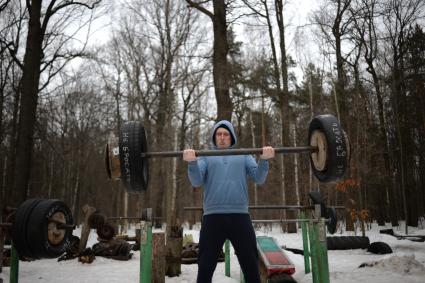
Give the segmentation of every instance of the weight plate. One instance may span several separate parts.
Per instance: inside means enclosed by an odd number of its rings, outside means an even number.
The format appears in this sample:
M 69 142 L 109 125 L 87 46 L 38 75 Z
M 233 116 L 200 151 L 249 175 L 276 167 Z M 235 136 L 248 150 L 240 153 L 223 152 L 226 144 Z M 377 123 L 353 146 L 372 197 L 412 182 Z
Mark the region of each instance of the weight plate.
M 88 224 L 91 229 L 96 229 L 100 227 L 105 224 L 106 220 L 107 217 L 103 214 L 98 211 L 96 211 L 90 215 L 88 219 Z
M 72 224 L 73 220 L 71 213 L 68 207 L 61 201 L 53 199 L 49 199 L 40 201 L 33 210 L 29 218 L 27 230 L 27 241 L 32 243 L 29 248 L 33 256 L 32 257 L 37 259 L 44 258 L 54 258 L 63 254 L 70 245 L 70 239 L 72 235 L 72 230 L 68 229 L 64 230 L 58 229 L 56 221 L 61 223 Z
M 144 128 L 140 123 L 133 121 L 129 121 L 122 126 L 119 136 L 119 151 L 121 174 L 121 178 L 125 186 L 129 192 L 138 193 L 147 190 L 149 177 L 148 174 L 148 161 L 146 158 L 142 158 L 141 155 L 143 152 L 147 152 L 147 145 L 146 136 Z
M 104 223 L 104 225 L 100 226 L 96 231 L 100 239 L 106 240 L 110 240 L 111 239 L 116 235 L 115 228 L 109 223 Z
M 336 232 L 337 228 L 337 220 L 336 209 L 333 207 L 328 207 L 326 210 L 326 217 L 328 221 L 326 225 L 327 227 L 327 229 L 330 234 L 334 234 Z
M 34 208 L 42 199 L 28 199 L 21 204 L 17 209 L 15 216 L 15 220 L 12 227 L 12 237 L 13 243 L 17 250 L 19 256 L 22 257 L 33 257 L 33 256 L 29 248 L 29 243 L 31 243 L 27 241 L 27 229 L 29 218 Z
M 312 137 L 315 132 L 318 131 L 323 133 L 326 139 L 326 161 L 324 167 L 320 166 L 316 168 L 313 158 L 314 153 L 310 155 L 310 159 L 313 172 L 320 182 L 328 182 L 333 181 L 343 176 L 347 167 L 347 156 L 348 154 L 346 140 L 344 133 L 338 121 L 335 116 L 327 114 L 328 115 L 320 115 L 316 117 L 310 122 L 308 140 L 312 142 Z M 323 153 L 319 153 L 320 156 Z

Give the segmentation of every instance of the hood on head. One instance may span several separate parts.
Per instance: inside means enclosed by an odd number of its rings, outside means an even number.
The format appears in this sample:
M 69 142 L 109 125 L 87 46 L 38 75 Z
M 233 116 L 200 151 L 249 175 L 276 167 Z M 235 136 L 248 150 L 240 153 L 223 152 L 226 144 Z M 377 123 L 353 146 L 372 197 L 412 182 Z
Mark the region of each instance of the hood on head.
M 217 122 L 214 127 L 212 132 L 211 139 L 211 143 L 213 148 L 217 148 L 216 144 L 215 143 L 215 134 L 217 129 L 221 127 L 228 129 L 231 135 L 231 144 L 230 148 L 237 144 L 237 140 L 233 125 L 227 120 L 220 120 L 222 121 Z

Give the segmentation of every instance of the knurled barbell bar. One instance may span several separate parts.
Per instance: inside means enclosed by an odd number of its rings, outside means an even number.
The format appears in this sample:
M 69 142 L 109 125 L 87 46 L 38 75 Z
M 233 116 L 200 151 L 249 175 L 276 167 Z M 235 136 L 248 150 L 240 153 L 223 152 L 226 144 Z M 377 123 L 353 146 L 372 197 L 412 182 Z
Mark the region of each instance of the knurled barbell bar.
M 13 244 L 17 250 L 20 257 L 36 259 L 47 258 L 54 258 L 59 256 L 64 253 L 70 244 L 70 238 L 75 227 L 70 209 L 61 201 L 53 199 L 28 199 L 21 204 L 16 210 L 11 213 L 15 214 L 10 217 L 12 222 L 0 223 L 0 226 L 10 230 Z
M 118 138 L 113 138 L 109 139 L 106 148 L 105 160 L 108 177 L 115 180 L 122 180 L 127 190 L 131 192 L 139 193 L 147 190 L 149 181 L 148 158 L 182 157 L 184 151 L 148 152 L 146 134 L 142 124 L 134 121 L 130 121 L 122 125 Z M 341 127 L 336 117 L 329 114 L 316 116 L 310 123 L 309 128 L 308 139 L 309 145 L 300 147 L 275 147 L 275 153 L 280 154 L 303 153 L 309 153 L 313 172 L 319 181 L 324 182 L 333 181 L 343 176 L 349 163 L 350 153 L 349 141 L 348 137 Z M 214 156 L 233 155 L 262 154 L 262 148 L 249 148 L 247 149 L 209 150 L 198 150 L 194 152 L 198 156 Z

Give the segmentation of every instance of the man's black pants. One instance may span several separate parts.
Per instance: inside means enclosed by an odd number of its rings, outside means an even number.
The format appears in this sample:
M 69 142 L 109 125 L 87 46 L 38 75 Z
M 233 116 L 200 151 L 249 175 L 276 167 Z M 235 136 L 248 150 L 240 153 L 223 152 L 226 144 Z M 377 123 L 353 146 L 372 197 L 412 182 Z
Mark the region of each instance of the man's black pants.
M 260 283 L 258 264 L 258 254 L 256 244 L 256 238 L 249 214 L 212 214 L 203 216 L 202 224 L 200 233 L 198 259 L 198 270 L 197 283 L 207 283 L 211 282 L 213 274 L 217 264 L 217 260 L 220 252 L 226 239 L 229 239 L 236 253 L 240 265 L 247 283 Z

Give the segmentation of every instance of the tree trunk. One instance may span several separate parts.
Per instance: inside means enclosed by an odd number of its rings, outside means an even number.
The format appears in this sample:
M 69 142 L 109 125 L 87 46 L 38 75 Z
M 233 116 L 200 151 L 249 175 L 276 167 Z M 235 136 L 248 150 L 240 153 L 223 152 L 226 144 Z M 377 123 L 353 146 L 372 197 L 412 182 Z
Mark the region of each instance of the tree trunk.
M 179 226 L 167 226 L 166 254 L 166 276 L 173 277 L 181 275 L 181 257 L 183 241 L 183 228 Z
M 30 179 L 30 173 L 32 161 L 33 145 L 33 138 L 35 126 L 38 97 L 38 92 L 40 73 L 40 69 L 42 54 L 42 43 L 43 35 L 40 22 L 41 12 L 41 0 L 33 0 L 29 11 L 29 20 L 28 33 L 25 53 L 24 58 L 23 74 L 20 82 L 19 89 L 21 96 L 21 102 L 19 114 L 19 120 L 16 153 L 16 165 L 14 169 L 14 191 L 16 196 L 15 201 L 20 202 L 26 200 L 26 194 Z
M 251 110 L 249 115 L 250 119 L 250 128 L 252 144 L 251 144 L 253 148 L 256 148 L 255 134 L 254 129 L 254 124 L 252 115 L 252 111 Z M 257 192 L 258 194 L 258 188 L 257 184 L 254 184 L 254 205 L 257 205 L 258 203 L 258 197 Z M 239 132 L 241 132 L 240 130 Z
M 224 119 L 231 121 L 233 109 L 232 102 L 230 98 L 228 76 L 229 78 L 227 63 L 227 56 L 229 48 L 228 46 L 227 33 L 226 8 L 225 0 L 214 0 L 213 3 L 214 8 L 213 27 L 214 32 L 213 55 L 213 76 L 216 100 L 217 102 L 217 121 Z

